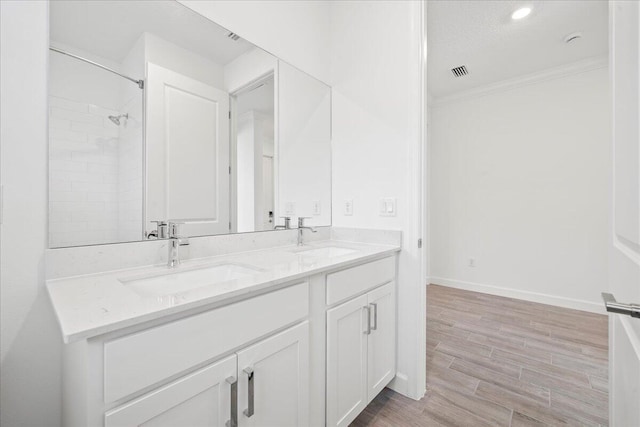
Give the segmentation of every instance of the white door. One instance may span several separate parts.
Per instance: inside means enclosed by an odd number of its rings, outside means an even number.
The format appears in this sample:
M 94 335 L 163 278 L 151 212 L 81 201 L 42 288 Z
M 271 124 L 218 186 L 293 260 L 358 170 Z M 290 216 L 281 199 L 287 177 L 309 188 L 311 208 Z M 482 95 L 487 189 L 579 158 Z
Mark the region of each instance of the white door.
M 327 311 L 327 384 L 326 397 L 328 426 L 348 426 L 367 405 L 367 360 L 368 304 L 367 295 L 363 295 Z
M 150 221 L 158 220 L 182 221 L 199 221 L 182 227 L 182 235 L 204 235 L 229 233 L 229 97 L 226 92 L 168 69 L 148 62 L 147 69 L 146 92 L 147 99 L 146 108 L 147 115 L 146 138 L 146 231 L 156 228 Z
M 271 427 L 302 426 L 309 425 L 309 326 L 307 321 L 264 340 L 237 353 L 238 359 L 239 426 Z
M 226 421 L 230 420 L 231 406 L 232 380 L 236 380 L 237 369 L 236 356 L 233 355 L 165 386 L 106 413 L 105 418 L 105 427 L 130 427 L 134 426 L 157 427 L 172 427 L 179 426 L 202 427 L 224 426 Z
M 640 6 L 638 2 L 611 1 L 610 5 L 611 41 L 611 74 L 613 79 L 614 147 L 612 217 L 612 243 L 609 273 L 609 291 L 619 302 L 640 304 L 640 94 L 640 42 L 639 38 Z M 628 315 L 611 313 L 609 321 L 610 407 L 610 422 L 612 426 L 640 426 L 640 318 L 633 318 Z
M 368 403 L 392 380 L 395 375 L 396 322 L 395 303 L 395 283 L 390 283 L 372 291 L 368 295 L 368 301 L 371 312 L 371 332 L 368 338 L 368 382 Z

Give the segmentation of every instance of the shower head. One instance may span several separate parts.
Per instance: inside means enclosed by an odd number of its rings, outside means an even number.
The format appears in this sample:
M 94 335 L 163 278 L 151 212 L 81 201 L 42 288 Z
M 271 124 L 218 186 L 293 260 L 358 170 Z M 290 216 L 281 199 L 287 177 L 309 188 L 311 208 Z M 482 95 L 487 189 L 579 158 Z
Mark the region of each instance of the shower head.
M 121 123 L 121 119 L 128 119 L 128 113 L 127 113 L 116 116 L 111 115 L 107 117 L 111 120 L 115 125 L 119 126 Z

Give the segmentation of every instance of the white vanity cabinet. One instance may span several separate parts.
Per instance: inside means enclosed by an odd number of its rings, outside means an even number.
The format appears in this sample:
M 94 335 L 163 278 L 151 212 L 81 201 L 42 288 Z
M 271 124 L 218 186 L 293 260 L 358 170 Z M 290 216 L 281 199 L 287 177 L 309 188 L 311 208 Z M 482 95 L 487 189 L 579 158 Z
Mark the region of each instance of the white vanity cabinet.
M 327 311 L 327 391 L 327 422 L 328 426 L 348 426 L 366 406 L 395 376 L 396 327 L 395 282 L 395 273 L 394 258 L 389 258 L 358 267 L 356 272 L 339 272 L 341 277 L 334 278 L 338 284 L 345 279 L 351 281 L 366 268 L 371 282 L 357 280 L 351 287 L 361 288 L 389 280 L 386 284 L 379 286 L 364 294 L 351 299 Z M 327 285 L 331 283 L 330 277 Z
M 232 387 L 237 387 L 237 362 L 235 354 L 195 372 L 106 413 L 105 422 L 105 427 L 127 427 L 134 426 L 173 427 L 179 425 L 189 425 L 207 427 L 223 427 L 231 416 L 230 406 L 233 393 L 238 391 Z
M 103 426 L 107 427 L 156 426 L 296 426 L 309 424 L 309 283 L 305 281 L 286 285 L 279 289 L 195 314 L 152 326 L 120 331 L 72 344 L 66 349 L 64 375 L 65 403 L 64 426 Z
M 237 352 L 232 355 L 110 411 L 105 414 L 105 427 L 151 426 L 156 427 L 197 426 L 201 427 L 262 426 L 298 426 L 308 424 L 309 359 L 308 354 L 308 322 L 304 322 Z
M 308 322 L 299 325 L 257 343 L 237 353 L 238 361 L 239 426 L 277 426 L 288 427 L 304 426 L 309 424 L 309 331 Z
M 63 362 L 63 424 L 67 427 L 197 426 L 226 427 L 347 426 L 394 377 L 396 372 L 396 255 L 388 252 L 380 256 L 353 261 L 267 285 L 263 288 L 208 305 L 158 316 L 143 323 L 131 323 L 66 345 Z

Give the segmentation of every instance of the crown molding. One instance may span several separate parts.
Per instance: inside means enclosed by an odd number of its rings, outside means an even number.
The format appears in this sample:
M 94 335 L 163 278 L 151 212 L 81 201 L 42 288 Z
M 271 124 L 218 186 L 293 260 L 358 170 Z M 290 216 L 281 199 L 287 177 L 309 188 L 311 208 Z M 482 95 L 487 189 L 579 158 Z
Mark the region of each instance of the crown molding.
M 440 97 L 433 97 L 431 105 L 435 107 L 452 102 L 480 97 L 521 87 L 528 85 L 556 79 L 608 67 L 608 56 L 598 56 L 575 62 L 562 66 L 551 68 L 538 72 L 529 74 L 464 91 Z

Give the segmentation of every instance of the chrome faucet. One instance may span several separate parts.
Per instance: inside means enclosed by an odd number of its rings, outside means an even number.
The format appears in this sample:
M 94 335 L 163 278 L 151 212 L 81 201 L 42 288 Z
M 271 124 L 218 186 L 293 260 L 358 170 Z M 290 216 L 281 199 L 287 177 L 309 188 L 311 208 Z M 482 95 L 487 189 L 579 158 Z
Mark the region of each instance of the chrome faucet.
M 302 247 L 303 243 L 303 230 L 306 229 L 310 230 L 312 233 L 316 233 L 318 231 L 312 227 L 306 226 L 304 224 L 304 220 L 309 218 L 305 217 L 299 217 L 298 220 L 298 232 L 297 245 Z
M 284 225 L 277 225 L 273 228 L 276 230 L 280 229 L 284 229 L 286 230 L 291 228 L 290 224 L 291 218 L 292 217 L 287 216 L 283 217 L 280 217 L 284 219 Z
M 157 220 L 155 221 L 151 221 L 152 223 L 156 223 L 156 229 L 145 233 L 146 239 L 167 239 L 168 227 L 168 222 L 161 220 Z
M 185 246 L 189 245 L 189 238 L 179 236 L 179 226 L 181 223 L 168 222 L 168 227 L 169 251 L 168 258 L 168 262 L 167 264 L 169 268 L 175 268 L 180 264 L 179 249 L 180 246 Z

